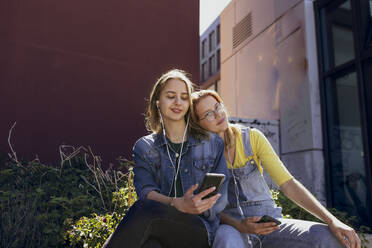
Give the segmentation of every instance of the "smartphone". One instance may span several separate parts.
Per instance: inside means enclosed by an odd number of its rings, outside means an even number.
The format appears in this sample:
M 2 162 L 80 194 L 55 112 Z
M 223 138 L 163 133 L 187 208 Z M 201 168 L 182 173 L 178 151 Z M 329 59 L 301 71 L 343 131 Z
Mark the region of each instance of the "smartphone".
M 264 223 L 273 222 L 277 224 L 278 225 L 282 224 L 281 223 L 280 221 L 270 216 L 266 215 L 262 216 L 260 220 L 255 223 Z
M 203 180 L 198 192 L 199 193 L 211 187 L 216 187 L 214 191 L 203 197 L 202 199 L 204 199 L 208 198 L 217 194 L 219 190 L 225 179 L 225 175 L 224 174 L 214 173 L 206 173 Z

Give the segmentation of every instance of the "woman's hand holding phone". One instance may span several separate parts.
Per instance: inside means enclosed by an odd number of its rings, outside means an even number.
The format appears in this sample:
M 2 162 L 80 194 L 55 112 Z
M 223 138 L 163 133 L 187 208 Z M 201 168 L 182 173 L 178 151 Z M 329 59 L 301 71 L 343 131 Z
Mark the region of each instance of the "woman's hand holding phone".
M 276 230 L 280 229 L 279 225 L 278 225 L 274 222 L 260 223 L 256 223 L 260 221 L 261 217 L 249 217 L 240 221 L 239 225 L 238 230 L 243 233 L 254 234 L 259 234 L 266 235 Z
M 194 184 L 196 185 L 191 186 L 184 195 L 183 197 L 179 197 L 174 199 L 173 204 L 176 209 L 182 212 L 188 213 L 191 214 L 200 214 L 211 208 L 216 202 L 219 198 L 221 194 L 217 194 L 211 197 L 204 199 L 203 198 L 215 190 L 215 187 L 212 187 L 205 190 L 195 195 L 194 196 L 194 191 L 198 188 L 198 184 Z

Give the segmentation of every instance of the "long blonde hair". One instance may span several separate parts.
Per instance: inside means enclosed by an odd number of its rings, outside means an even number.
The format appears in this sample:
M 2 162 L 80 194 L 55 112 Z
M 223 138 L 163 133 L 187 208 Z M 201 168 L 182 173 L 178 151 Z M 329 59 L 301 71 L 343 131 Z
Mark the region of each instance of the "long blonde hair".
M 182 80 L 185 84 L 187 89 L 190 107 L 185 116 L 185 121 L 187 121 L 188 116 L 191 112 L 191 117 L 193 111 L 191 97 L 192 92 L 194 91 L 194 87 L 192 82 L 188 77 L 186 72 L 182 70 L 176 69 L 172 69 L 161 76 L 156 82 L 153 87 L 151 91 L 146 113 L 145 116 L 145 123 L 147 130 L 155 133 L 159 133 L 162 129 L 162 126 L 160 121 L 160 117 L 156 102 L 159 100 L 161 92 L 164 88 L 169 80 L 174 79 Z M 200 138 L 204 138 L 208 137 L 207 132 L 190 120 L 188 130 L 193 137 Z
M 215 98 L 217 102 L 223 104 L 223 100 L 222 99 L 216 91 L 210 90 L 201 90 L 192 93 L 191 98 L 193 106 L 192 117 L 193 121 L 201 128 L 200 123 L 199 125 L 200 120 L 198 115 L 196 113 L 196 105 L 204 98 L 208 96 L 211 96 Z M 229 148 L 235 146 L 235 134 L 239 131 L 239 127 L 230 123 L 228 123 L 228 127 L 227 128 L 224 132 L 224 138 L 225 148 Z M 226 110 L 226 116 L 228 119 L 228 114 Z

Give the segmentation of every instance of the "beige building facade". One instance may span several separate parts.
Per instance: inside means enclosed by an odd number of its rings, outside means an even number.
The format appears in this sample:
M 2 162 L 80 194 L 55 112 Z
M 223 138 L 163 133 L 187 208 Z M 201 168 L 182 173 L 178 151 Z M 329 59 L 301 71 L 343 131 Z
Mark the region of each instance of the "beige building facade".
M 292 174 L 306 186 L 322 203 L 326 203 L 325 167 L 324 163 L 319 88 L 316 37 L 314 19 L 313 1 L 307 0 L 270 0 L 260 1 L 232 0 L 221 14 L 221 80 L 219 84 L 219 92 L 222 96 L 232 118 L 256 119 L 262 122 L 279 121 L 280 147 L 280 155 L 283 161 Z

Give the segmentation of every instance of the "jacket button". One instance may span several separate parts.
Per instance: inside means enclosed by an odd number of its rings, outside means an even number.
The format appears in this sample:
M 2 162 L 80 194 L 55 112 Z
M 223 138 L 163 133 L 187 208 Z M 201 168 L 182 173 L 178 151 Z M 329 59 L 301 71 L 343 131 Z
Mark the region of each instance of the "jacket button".
M 204 170 L 207 168 L 204 166 L 201 168 Z
M 188 169 L 187 168 L 183 171 L 186 173 L 188 173 Z
M 250 164 L 251 162 L 252 166 L 254 164 L 254 160 L 251 160 Z

